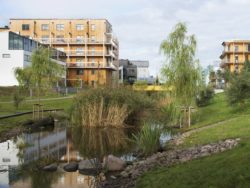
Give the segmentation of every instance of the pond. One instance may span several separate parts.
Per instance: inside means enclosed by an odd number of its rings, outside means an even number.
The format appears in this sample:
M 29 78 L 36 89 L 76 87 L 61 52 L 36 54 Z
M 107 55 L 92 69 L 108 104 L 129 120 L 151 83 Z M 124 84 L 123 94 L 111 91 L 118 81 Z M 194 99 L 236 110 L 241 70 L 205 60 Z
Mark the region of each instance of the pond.
M 132 161 L 136 159 L 133 155 L 133 152 L 135 148 L 134 144 L 130 141 L 132 134 L 136 134 L 139 130 L 128 128 L 105 128 L 99 129 L 95 128 L 75 127 L 67 127 L 55 126 L 55 128 L 51 130 L 42 130 L 38 132 L 27 132 L 7 141 L 0 143 L 0 188 L 51 188 L 79 188 L 90 188 L 95 186 L 95 177 L 82 174 L 78 171 L 74 172 L 65 172 L 62 167 L 66 164 L 72 161 L 80 161 L 86 159 L 96 159 L 103 160 L 104 157 L 111 154 L 121 158 L 126 161 Z M 43 165 L 48 163 L 48 161 L 52 161 L 58 163 L 59 167 L 56 172 L 49 172 L 43 171 L 40 167 Z M 161 143 L 164 143 L 171 138 L 171 133 L 167 131 L 161 135 Z

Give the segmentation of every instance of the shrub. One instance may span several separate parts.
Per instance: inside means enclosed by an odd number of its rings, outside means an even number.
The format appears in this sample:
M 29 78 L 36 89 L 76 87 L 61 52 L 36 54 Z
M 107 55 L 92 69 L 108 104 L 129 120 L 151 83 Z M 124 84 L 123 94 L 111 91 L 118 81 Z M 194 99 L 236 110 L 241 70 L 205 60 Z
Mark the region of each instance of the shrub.
M 196 99 L 196 102 L 197 106 L 204 106 L 208 105 L 211 100 L 212 99 L 214 95 L 214 91 L 213 87 L 209 86 L 206 87 L 200 91 Z
M 71 110 L 71 119 L 74 124 L 94 127 L 99 126 L 107 126 L 105 125 L 114 126 L 120 126 L 128 120 L 133 118 L 138 112 L 148 107 L 151 107 L 153 103 L 151 99 L 146 95 L 142 93 L 127 89 L 121 88 L 117 89 L 103 88 L 98 88 L 96 89 L 90 89 L 78 94 L 74 99 L 73 104 Z
M 160 134 L 161 136 L 160 129 L 157 127 L 153 127 L 148 124 L 144 124 L 141 130 L 137 135 L 133 134 L 133 139 L 135 143 L 136 143 L 139 150 L 144 155 L 150 155 L 156 152 L 160 147 Z

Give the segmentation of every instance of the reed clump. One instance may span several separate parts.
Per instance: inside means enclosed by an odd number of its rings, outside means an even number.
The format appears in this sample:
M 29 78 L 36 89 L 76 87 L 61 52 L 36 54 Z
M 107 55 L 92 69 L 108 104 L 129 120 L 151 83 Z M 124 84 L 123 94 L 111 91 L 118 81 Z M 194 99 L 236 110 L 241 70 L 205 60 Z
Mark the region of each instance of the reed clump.
M 89 89 L 77 95 L 74 99 L 71 109 L 71 120 L 75 125 L 93 127 L 104 127 L 108 126 L 121 127 L 127 121 L 135 116 L 140 111 L 153 105 L 152 101 L 146 94 L 128 89 L 122 88 L 117 89 L 103 88 L 98 88 L 96 89 Z
M 141 130 L 138 134 L 133 134 L 133 140 L 136 144 L 140 153 L 146 156 L 150 155 L 156 152 L 157 152 L 160 147 L 160 138 L 161 132 L 159 128 L 155 126 L 154 127 L 148 124 L 144 124 Z

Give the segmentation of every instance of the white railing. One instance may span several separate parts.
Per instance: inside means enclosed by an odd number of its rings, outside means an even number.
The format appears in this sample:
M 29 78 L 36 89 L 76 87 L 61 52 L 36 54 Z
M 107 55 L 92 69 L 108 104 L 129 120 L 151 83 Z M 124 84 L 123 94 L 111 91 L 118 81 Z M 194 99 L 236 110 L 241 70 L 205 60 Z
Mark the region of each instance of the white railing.
M 72 63 L 67 63 L 67 67 L 70 68 L 97 68 L 95 69 L 102 68 L 109 68 L 116 69 L 116 67 L 111 63 L 105 63 L 101 62 L 97 63 L 87 62 L 70 62 Z
M 117 46 L 117 45 L 116 41 L 112 38 L 98 39 L 88 38 L 82 37 L 84 38 L 34 38 L 34 40 L 41 42 L 39 43 L 48 44 L 77 44 L 81 45 L 88 44 L 103 44 L 110 43 L 115 46 Z

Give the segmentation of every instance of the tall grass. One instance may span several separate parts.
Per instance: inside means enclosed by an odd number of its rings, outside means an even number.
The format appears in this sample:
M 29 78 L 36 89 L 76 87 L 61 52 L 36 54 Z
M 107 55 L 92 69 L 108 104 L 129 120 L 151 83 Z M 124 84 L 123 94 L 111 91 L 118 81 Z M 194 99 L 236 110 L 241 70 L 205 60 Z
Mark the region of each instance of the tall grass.
M 151 107 L 153 104 L 152 100 L 145 94 L 131 90 L 122 88 L 117 89 L 103 88 L 98 88 L 96 89 L 90 89 L 83 92 L 77 95 L 74 99 L 71 109 L 71 121 L 76 125 L 80 125 L 92 127 L 112 126 L 119 127 L 129 120 L 135 117 L 137 114 L 139 112 L 146 108 Z
M 133 134 L 133 139 L 135 143 L 136 143 L 139 150 L 142 154 L 147 156 L 152 154 L 156 152 L 160 147 L 160 137 L 161 133 L 159 128 L 157 127 L 153 127 L 148 124 L 144 124 L 141 130 L 137 135 Z

